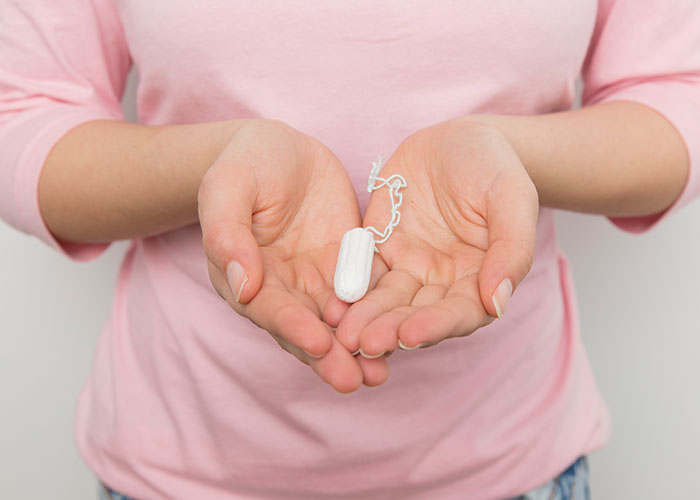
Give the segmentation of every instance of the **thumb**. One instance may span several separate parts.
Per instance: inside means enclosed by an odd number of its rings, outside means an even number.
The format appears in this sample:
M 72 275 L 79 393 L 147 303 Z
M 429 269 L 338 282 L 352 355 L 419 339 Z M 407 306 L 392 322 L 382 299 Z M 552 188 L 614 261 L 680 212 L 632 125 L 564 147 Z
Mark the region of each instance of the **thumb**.
M 503 314 L 514 290 L 529 271 L 532 265 L 539 205 L 537 192 L 529 177 L 523 170 L 501 174 L 492 185 L 487 195 L 488 248 L 480 269 L 478 277 L 480 296 L 485 309 L 491 316 L 500 318 Z
M 208 259 L 226 278 L 234 299 L 241 304 L 246 304 L 253 299 L 260 289 L 263 275 L 263 263 L 261 251 L 252 231 L 252 216 L 256 195 L 256 189 L 253 179 L 236 174 L 230 166 L 222 164 L 214 164 L 208 171 L 201 183 L 198 196 L 199 221 L 202 229 L 204 250 Z

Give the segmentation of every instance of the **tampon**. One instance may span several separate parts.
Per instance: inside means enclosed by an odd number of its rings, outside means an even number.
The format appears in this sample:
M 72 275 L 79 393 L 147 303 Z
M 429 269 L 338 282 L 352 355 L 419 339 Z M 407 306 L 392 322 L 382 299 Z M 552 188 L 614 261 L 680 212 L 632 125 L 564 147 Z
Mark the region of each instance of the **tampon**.
M 355 228 L 345 233 L 341 241 L 334 279 L 334 287 L 336 295 L 344 302 L 351 303 L 358 301 L 366 294 L 369 284 L 375 245 L 373 235 L 368 231 L 362 228 Z

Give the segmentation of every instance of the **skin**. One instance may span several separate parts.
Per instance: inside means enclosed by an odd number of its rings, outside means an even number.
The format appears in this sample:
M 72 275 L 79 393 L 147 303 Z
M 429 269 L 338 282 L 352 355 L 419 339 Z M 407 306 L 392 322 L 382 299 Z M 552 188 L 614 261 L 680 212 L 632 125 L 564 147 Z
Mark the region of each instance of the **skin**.
M 387 241 L 379 246 L 380 255 L 387 268 L 375 288 L 350 308 L 338 327 L 337 336 L 349 350 L 361 349 L 362 355 L 373 358 L 400 347 L 407 348 L 433 345 L 448 337 L 464 336 L 489 323 L 498 315 L 492 297 L 500 282 L 508 278 L 516 286 L 531 267 L 539 202 L 536 189 L 514 150 L 504 136 L 488 126 L 469 122 L 450 121 L 423 129 L 406 139 L 388 161 L 381 174 L 385 178 L 400 172 L 406 180 L 400 223 Z M 382 228 L 391 207 L 388 195 L 378 191 L 372 196 L 363 224 Z
M 370 385 L 383 382 L 373 374 L 378 369 L 387 374 L 386 361 L 356 358 L 339 343 L 329 324 L 320 318 L 323 311 L 331 324 L 342 316 L 347 306 L 336 298 L 333 288 L 333 276 L 340 240 L 346 231 L 362 223 L 354 191 L 346 172 L 337 158 L 320 142 L 280 122 L 259 120 L 242 126 L 204 175 L 199 190 L 199 220 L 202 228 L 211 281 L 218 292 L 235 310 L 272 334 L 282 347 L 313 368 L 320 377 L 340 392 L 350 392 L 360 386 L 364 379 Z M 245 276 L 227 278 L 227 268 L 233 260 L 244 268 Z
M 346 230 L 361 224 L 384 228 L 388 211 L 387 189 L 374 192 L 363 223 L 348 178 L 336 157 L 318 141 L 274 120 L 237 120 L 190 125 L 148 126 L 102 120 L 87 122 L 69 131 L 50 152 L 39 180 L 39 205 L 47 226 L 60 241 L 97 242 L 147 236 L 199 221 L 212 284 L 231 307 L 271 333 L 285 349 L 310 366 L 338 392 L 350 392 L 362 385 L 380 385 L 389 376 L 385 357 L 399 346 L 433 345 L 446 338 L 467 335 L 497 316 L 493 299 L 498 284 L 509 278 L 515 288 L 530 268 L 538 205 L 615 216 L 640 216 L 660 213 L 676 200 L 687 180 L 689 160 L 681 136 L 663 116 L 641 104 L 620 101 L 591 106 L 584 109 L 529 117 L 484 115 L 461 117 L 428 127 L 407 137 L 385 165 L 382 176 L 400 172 L 407 180 L 401 222 L 375 259 L 370 293 L 349 308 L 332 294 L 332 278 L 339 239 Z M 231 260 L 240 263 L 247 280 L 230 284 L 227 274 Z M 360 346 L 364 355 L 352 355 Z
M 52 149 L 42 170 L 39 185 L 39 203 L 45 223 L 60 241 L 93 242 L 148 236 L 199 221 L 212 284 L 219 294 L 232 308 L 269 332 L 280 345 L 315 371 L 338 392 L 350 392 L 363 383 L 370 386 L 382 383 L 388 374 L 385 359 L 369 360 L 349 354 L 333 336 L 331 326 L 336 326 L 347 307 L 332 292 L 332 281 L 339 241 L 345 231 L 361 224 L 359 208 L 347 174 L 335 156 L 322 143 L 276 120 L 248 120 L 154 127 L 98 119 L 81 125 L 68 132 Z M 248 279 L 242 291 L 240 285 L 230 286 L 225 277 L 227 268 L 233 259 L 243 264 Z M 319 317 L 324 309 L 327 322 Z
M 40 175 L 38 190 L 40 210 L 47 226 L 58 240 L 77 242 L 104 242 L 148 236 L 198 222 L 197 196 L 202 177 L 245 120 L 238 120 L 186 125 L 151 126 L 108 120 L 96 120 L 84 123 L 72 129 L 57 142 L 48 155 Z

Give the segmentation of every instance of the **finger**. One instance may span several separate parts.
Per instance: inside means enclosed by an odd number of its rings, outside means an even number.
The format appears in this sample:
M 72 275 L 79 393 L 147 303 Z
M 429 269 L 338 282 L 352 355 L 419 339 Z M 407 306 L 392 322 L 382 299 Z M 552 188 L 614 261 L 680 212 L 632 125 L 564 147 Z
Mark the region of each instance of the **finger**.
M 373 260 L 368 290 L 374 289 L 377 285 L 379 281 L 385 274 L 389 272 L 389 268 L 379 253 L 375 252 Z
M 386 358 L 368 359 L 358 355 L 355 357 L 362 371 L 363 379 L 363 384 L 369 387 L 375 387 L 381 385 L 388 379 L 389 371 Z
M 333 337 L 330 350 L 322 357 L 318 359 L 309 359 L 308 363 L 311 367 L 323 380 L 331 385 L 336 391 L 344 394 L 352 392 L 358 389 L 363 384 L 363 371 L 360 366 L 357 359 L 350 353 Z
M 398 307 L 408 305 L 421 284 L 418 280 L 406 272 L 399 270 L 392 270 L 383 275 L 377 283 L 376 287 L 368 292 L 361 300 L 353 304 L 348 310 L 336 329 L 336 336 L 343 345 L 351 352 L 355 352 L 360 348 L 359 340 L 362 330 L 373 320 L 385 312 L 390 311 Z
M 419 288 L 411 302 L 412 308 L 404 308 L 397 310 L 388 311 L 373 320 L 360 334 L 360 351 L 363 356 L 373 358 L 380 356 L 387 352 L 391 353 L 396 347 L 401 347 L 398 343 L 398 329 L 400 325 L 416 308 L 433 303 L 443 298 L 447 290 L 446 286 L 438 284 L 431 284 Z
M 249 304 L 243 305 L 236 302 L 223 274 L 210 261 L 209 272 L 211 281 L 220 296 L 229 303 L 235 311 L 251 320 L 255 324 L 272 335 L 281 339 L 316 358 L 322 356 L 330 350 L 332 334 L 328 326 L 319 319 L 315 304 L 311 298 L 295 290 L 288 291 L 280 281 L 271 275 L 267 275 L 259 293 Z
M 330 385 L 338 392 L 345 394 L 355 391 L 362 385 L 364 376 L 363 371 L 357 359 L 349 353 L 335 340 L 329 352 L 322 357 L 316 359 L 280 337 L 272 335 L 282 348 L 312 368 L 322 380 Z M 376 383 L 380 383 L 381 371 L 381 366 L 370 368 L 370 378 Z
M 328 352 L 332 344 L 332 333 L 329 327 L 320 320 L 314 302 L 307 296 L 306 303 L 285 288 L 280 281 L 266 273 L 263 284 L 258 293 L 248 305 L 241 307 L 241 312 L 257 325 L 271 333 L 281 337 L 295 346 L 314 356 L 322 356 Z
M 263 276 L 263 263 L 260 249 L 251 228 L 256 189 L 253 180 L 245 176 L 238 177 L 238 170 L 221 165 L 213 165 L 201 184 L 198 199 L 199 220 L 202 229 L 204 250 L 207 257 L 220 272 L 225 276 L 235 301 L 244 304 L 249 302 L 256 294 L 260 288 Z
M 526 275 L 532 266 L 538 210 L 537 194 L 535 188 L 525 172 L 518 172 L 501 175 L 493 185 L 487 197 L 488 248 L 479 272 L 479 290 L 484 308 L 492 317 L 502 317 L 514 289 Z
M 345 314 L 350 307 L 350 304 L 342 301 L 333 293 L 328 299 L 323 309 L 322 319 L 333 328 L 337 327 Z
M 411 303 L 412 306 L 421 307 L 432 304 L 443 298 L 448 290 L 447 286 L 439 284 L 433 284 L 424 286 L 418 290 Z
M 366 326 L 361 333 L 359 342 L 360 348 L 360 354 L 371 359 L 381 357 L 387 352 L 392 351 L 400 347 L 398 343 L 399 337 L 399 329 L 402 323 L 416 311 L 416 308 L 409 306 L 403 306 L 384 313 L 375 319 Z
M 455 282 L 446 293 L 444 298 L 432 304 L 418 309 L 400 325 L 398 335 L 404 347 L 410 349 L 438 343 L 446 338 L 468 335 L 493 320 L 484 309 L 476 287 L 475 276 L 468 276 Z

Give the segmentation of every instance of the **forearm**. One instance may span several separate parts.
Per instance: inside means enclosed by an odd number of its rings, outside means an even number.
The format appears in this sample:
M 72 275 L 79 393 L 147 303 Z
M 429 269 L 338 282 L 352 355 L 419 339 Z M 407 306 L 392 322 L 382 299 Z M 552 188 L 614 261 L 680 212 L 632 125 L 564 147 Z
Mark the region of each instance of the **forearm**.
M 601 104 L 564 112 L 533 116 L 480 115 L 472 118 L 493 125 L 506 136 L 518 154 L 535 184 L 542 205 L 581 212 L 603 214 L 610 216 L 639 216 L 657 213 L 669 207 L 678 197 L 686 182 L 689 161 L 684 143 L 676 129 L 662 116 L 652 109 L 637 103 L 620 101 Z
M 76 242 L 103 242 L 152 235 L 197 221 L 197 193 L 201 178 L 243 121 L 226 121 L 184 125 L 150 126 L 117 121 L 99 120 L 84 123 L 68 132 L 54 147 L 48 156 L 41 173 L 38 192 L 42 216 L 51 232 L 60 240 Z

